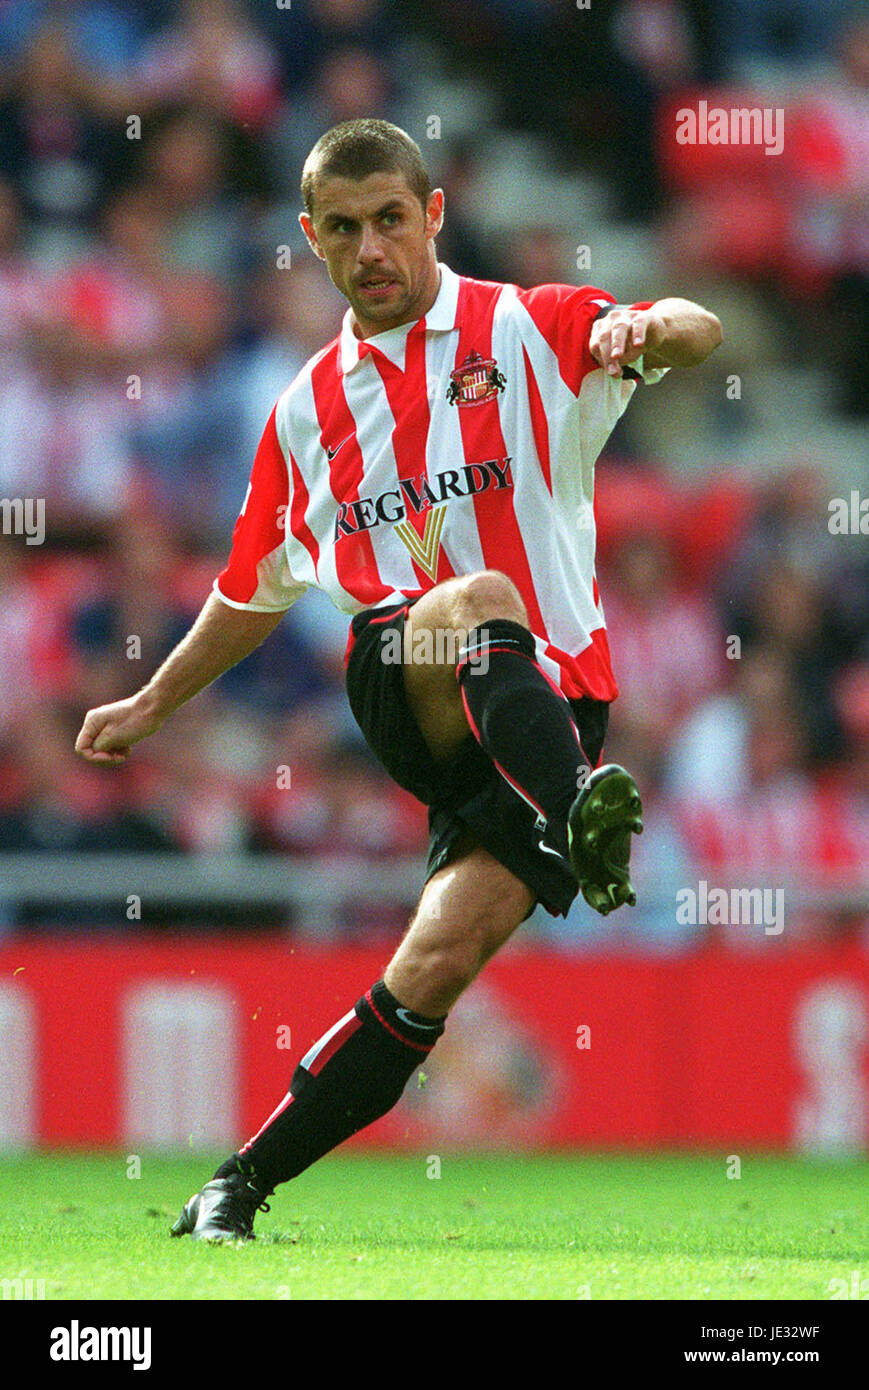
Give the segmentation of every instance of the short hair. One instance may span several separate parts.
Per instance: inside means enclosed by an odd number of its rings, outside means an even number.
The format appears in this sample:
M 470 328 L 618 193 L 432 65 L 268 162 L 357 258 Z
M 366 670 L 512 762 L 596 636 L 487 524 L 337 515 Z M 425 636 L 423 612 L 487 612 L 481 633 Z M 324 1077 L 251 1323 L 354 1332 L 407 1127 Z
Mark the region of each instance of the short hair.
M 419 146 L 400 128 L 384 120 L 369 118 L 359 118 L 341 123 L 328 130 L 316 143 L 306 159 L 301 180 L 301 193 L 308 215 L 312 216 L 316 181 L 323 176 L 337 176 L 360 180 L 373 173 L 398 172 L 404 174 L 409 187 L 425 209 L 431 193 L 431 179 Z

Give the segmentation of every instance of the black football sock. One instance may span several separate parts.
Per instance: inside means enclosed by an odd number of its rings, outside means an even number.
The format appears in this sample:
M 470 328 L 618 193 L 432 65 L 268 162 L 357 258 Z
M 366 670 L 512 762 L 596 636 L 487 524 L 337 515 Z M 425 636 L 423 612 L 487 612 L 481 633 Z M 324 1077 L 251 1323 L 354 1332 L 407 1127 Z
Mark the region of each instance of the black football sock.
M 294 1071 L 288 1094 L 255 1136 L 216 1170 L 215 1179 L 243 1172 L 266 1197 L 278 1183 L 290 1180 L 345 1139 L 388 1112 L 399 1099 L 411 1074 L 423 1063 L 444 1030 L 444 1018 L 430 1019 L 402 1007 L 380 980 L 308 1052 Z
M 493 619 L 471 630 L 455 670 L 469 724 L 475 737 L 508 783 L 538 812 L 538 823 L 551 822 L 555 839 L 566 838 L 566 817 L 590 769 L 571 709 L 565 697 L 537 664 L 534 638 L 528 629 L 510 619 Z

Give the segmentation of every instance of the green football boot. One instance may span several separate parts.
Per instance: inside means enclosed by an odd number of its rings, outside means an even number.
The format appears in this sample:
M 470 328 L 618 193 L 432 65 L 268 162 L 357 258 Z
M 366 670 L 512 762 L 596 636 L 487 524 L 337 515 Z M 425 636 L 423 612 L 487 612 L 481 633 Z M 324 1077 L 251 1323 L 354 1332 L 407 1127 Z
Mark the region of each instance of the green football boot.
M 595 770 L 577 796 L 568 815 L 568 841 L 570 860 L 584 898 L 593 909 L 604 916 L 623 904 L 636 905 L 636 894 L 630 881 L 629 871 L 631 835 L 642 833 L 642 807 L 638 790 L 631 775 L 619 765 L 609 764 Z

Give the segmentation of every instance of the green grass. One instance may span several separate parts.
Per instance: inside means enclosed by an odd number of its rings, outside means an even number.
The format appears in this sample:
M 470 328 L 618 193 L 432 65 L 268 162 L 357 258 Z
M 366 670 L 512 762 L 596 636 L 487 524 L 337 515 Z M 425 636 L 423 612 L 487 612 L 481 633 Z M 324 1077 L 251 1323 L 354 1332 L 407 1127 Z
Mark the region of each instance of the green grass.
M 125 1155 L 48 1155 L 6 1158 L 0 1168 L 0 1278 L 43 1278 L 47 1299 L 441 1299 L 797 1299 L 829 1299 L 830 1279 L 869 1278 L 869 1222 L 865 1200 L 869 1163 L 854 1161 L 840 1164 L 742 1155 L 742 1177 L 728 1180 L 724 1156 L 442 1156 L 441 1178 L 428 1178 L 426 1157 L 331 1156 L 274 1195 L 271 1213 L 258 1215 L 254 1245 L 214 1247 L 168 1238 L 168 1227 L 184 1200 L 209 1177 L 218 1159 L 143 1155 L 141 1178 L 129 1179 Z

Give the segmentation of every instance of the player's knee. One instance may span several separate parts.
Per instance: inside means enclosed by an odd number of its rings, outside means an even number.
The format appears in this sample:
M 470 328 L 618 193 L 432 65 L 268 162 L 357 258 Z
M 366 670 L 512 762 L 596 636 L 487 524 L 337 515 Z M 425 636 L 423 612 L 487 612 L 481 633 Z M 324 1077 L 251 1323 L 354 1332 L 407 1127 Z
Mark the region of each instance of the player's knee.
M 459 625 L 468 628 L 490 619 L 505 618 L 527 625 L 527 610 L 517 586 L 506 574 L 496 570 L 485 570 L 468 576 L 462 585 L 459 601 L 462 612 Z

